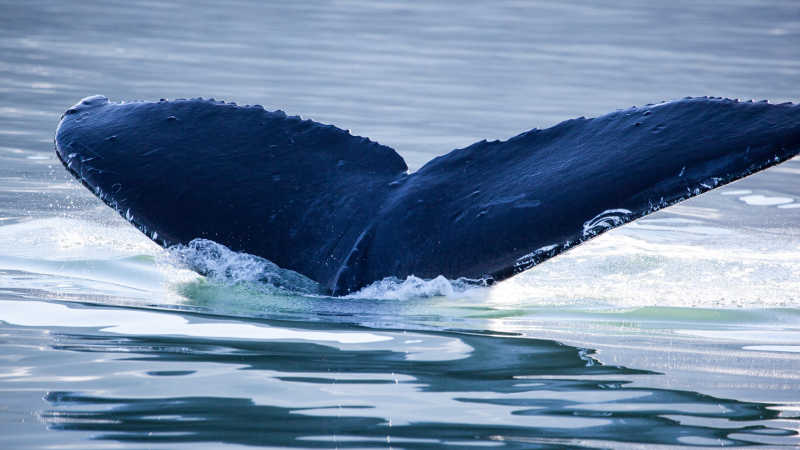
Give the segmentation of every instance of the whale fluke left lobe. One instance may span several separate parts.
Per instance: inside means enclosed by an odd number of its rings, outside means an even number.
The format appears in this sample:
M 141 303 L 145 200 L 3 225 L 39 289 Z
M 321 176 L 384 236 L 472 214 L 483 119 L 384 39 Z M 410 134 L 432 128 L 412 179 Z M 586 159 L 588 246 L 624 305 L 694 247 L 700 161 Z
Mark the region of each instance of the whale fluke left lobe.
M 355 240 L 379 209 L 380 201 L 392 188 L 389 184 L 405 177 L 407 165 L 394 150 L 340 129 L 257 107 L 244 107 L 202 99 L 115 104 L 101 101 L 91 96 L 68 110 L 75 112 L 64 116 L 56 134 L 57 153 L 64 165 L 92 191 L 160 245 L 168 246 L 202 238 L 216 241 L 233 249 L 262 256 L 285 268 L 291 269 L 329 286 Z

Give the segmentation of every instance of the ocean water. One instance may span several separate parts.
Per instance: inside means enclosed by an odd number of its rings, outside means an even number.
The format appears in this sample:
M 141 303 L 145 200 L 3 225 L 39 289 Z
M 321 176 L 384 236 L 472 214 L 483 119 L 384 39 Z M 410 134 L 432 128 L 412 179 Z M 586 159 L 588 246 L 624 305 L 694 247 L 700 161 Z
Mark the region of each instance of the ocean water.
M 295 2 L 0 1 L 0 448 L 214 448 L 244 446 L 283 448 L 647 448 L 800 445 L 800 160 L 794 160 L 616 229 L 507 281 L 483 289 L 445 278 L 384 280 L 342 299 L 306 294 L 302 283 L 279 276 L 263 280 L 264 262 L 226 251 L 203 261 L 216 270 L 205 278 L 186 268 L 187 250 L 162 250 L 71 179 L 53 154 L 53 132 L 62 111 L 86 95 L 105 94 L 113 101 L 204 96 L 279 109 L 337 125 L 396 148 L 414 170 L 433 157 L 481 139 L 503 139 L 533 127 L 546 127 L 565 119 L 691 95 L 709 95 L 777 102 L 800 100 L 800 4 L 794 1 L 621 1 L 607 7 L 588 1 L 402 2 L 320 1 Z

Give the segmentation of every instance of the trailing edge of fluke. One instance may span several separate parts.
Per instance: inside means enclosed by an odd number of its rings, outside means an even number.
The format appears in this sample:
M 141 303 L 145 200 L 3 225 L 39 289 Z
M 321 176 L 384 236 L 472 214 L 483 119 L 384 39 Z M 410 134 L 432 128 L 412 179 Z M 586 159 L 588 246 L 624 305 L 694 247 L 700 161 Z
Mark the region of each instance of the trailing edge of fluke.
M 436 158 L 412 174 L 395 150 L 340 129 L 261 108 L 198 98 L 151 102 L 113 103 L 101 95 L 84 99 L 65 112 L 56 131 L 56 153 L 67 169 L 89 189 L 158 244 L 166 247 L 204 237 L 236 250 L 254 254 L 313 279 L 332 295 L 346 294 L 388 276 L 468 278 L 488 281 L 505 279 L 609 229 L 786 160 L 800 153 L 800 105 L 747 102 L 713 97 L 692 98 L 619 110 L 597 118 L 568 120 L 545 130 L 533 129 L 504 141 L 480 142 Z

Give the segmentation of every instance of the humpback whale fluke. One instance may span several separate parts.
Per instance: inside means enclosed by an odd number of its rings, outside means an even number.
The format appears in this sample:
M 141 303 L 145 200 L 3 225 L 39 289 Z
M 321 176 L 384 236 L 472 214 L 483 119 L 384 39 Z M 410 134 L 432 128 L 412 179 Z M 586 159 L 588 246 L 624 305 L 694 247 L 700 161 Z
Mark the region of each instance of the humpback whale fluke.
M 56 152 L 67 169 L 101 199 L 161 246 L 185 244 L 197 238 L 212 240 L 236 250 L 258 255 L 317 281 L 332 294 L 344 294 L 389 276 L 445 277 L 496 280 L 507 278 L 598 234 L 672 204 L 783 161 L 800 152 L 800 105 L 747 102 L 718 98 L 691 98 L 617 111 L 592 119 L 572 119 L 543 130 L 534 129 L 504 141 L 482 141 L 436 158 L 411 175 L 395 150 L 340 129 L 255 106 L 244 106 L 199 98 L 152 102 L 113 103 L 101 95 L 86 98 L 65 112 L 56 131 Z

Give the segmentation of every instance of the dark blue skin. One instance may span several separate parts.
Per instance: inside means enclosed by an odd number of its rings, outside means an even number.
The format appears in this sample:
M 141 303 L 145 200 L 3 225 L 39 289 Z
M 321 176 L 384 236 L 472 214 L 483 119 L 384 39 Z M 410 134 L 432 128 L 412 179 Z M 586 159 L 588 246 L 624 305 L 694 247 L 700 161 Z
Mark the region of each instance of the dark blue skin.
M 693 98 L 613 112 L 595 119 L 572 119 L 545 130 L 534 129 L 505 141 L 480 142 L 432 160 L 414 174 L 408 174 L 405 162 L 394 150 L 337 128 L 263 109 L 200 99 L 115 104 L 98 95 L 84 100 L 66 111 L 56 133 L 56 152 L 69 171 L 98 196 L 160 245 L 186 244 L 196 238 L 210 239 L 236 250 L 258 255 L 317 281 L 331 294 L 345 294 L 388 276 L 448 277 L 495 281 L 507 278 L 613 227 L 791 158 L 800 152 L 800 105 L 742 102 L 718 98 Z

